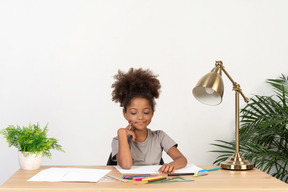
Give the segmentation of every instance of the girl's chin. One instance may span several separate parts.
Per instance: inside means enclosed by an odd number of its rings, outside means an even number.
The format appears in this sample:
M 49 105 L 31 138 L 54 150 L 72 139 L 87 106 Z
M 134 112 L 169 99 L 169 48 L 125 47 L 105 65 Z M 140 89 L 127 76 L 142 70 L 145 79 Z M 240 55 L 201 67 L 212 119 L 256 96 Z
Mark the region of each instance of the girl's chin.
M 146 126 L 141 127 L 143 126 L 135 126 L 134 128 L 138 130 L 141 130 L 146 129 Z

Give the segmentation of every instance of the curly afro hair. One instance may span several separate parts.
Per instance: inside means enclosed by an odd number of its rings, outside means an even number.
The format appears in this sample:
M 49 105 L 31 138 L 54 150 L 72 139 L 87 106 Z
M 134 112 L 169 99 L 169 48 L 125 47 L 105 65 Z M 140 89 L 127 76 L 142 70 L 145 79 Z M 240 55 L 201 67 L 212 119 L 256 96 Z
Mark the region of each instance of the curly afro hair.
M 159 98 L 161 85 L 156 75 L 154 75 L 152 71 L 148 69 L 144 71 L 142 68 L 136 69 L 130 68 L 127 73 L 121 72 L 123 71 L 118 70 L 118 74 L 113 77 L 117 80 L 112 84 L 113 91 L 112 94 L 112 101 L 119 102 L 121 107 L 124 107 L 125 112 L 127 110 L 127 106 L 129 106 L 132 99 L 135 98 L 146 98 L 149 102 L 153 111 L 155 111 L 155 104 L 156 106 L 155 98 Z

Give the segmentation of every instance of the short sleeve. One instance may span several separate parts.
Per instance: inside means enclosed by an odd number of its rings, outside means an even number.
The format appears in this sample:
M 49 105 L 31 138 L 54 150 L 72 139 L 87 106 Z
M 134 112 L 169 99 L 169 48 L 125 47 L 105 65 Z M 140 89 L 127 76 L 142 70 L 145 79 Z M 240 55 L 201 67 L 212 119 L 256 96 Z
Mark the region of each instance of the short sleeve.
M 164 151 L 167 153 L 170 148 L 174 146 L 176 147 L 179 145 L 163 131 L 159 131 L 159 137 L 161 145 L 162 146 Z

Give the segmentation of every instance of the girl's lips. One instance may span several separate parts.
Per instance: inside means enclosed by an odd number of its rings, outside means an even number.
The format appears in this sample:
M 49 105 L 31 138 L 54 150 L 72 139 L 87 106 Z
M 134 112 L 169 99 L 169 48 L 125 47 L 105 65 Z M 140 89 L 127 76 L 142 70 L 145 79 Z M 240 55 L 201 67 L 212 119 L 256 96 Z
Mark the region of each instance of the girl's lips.
M 146 122 L 135 122 L 135 124 L 144 124 Z

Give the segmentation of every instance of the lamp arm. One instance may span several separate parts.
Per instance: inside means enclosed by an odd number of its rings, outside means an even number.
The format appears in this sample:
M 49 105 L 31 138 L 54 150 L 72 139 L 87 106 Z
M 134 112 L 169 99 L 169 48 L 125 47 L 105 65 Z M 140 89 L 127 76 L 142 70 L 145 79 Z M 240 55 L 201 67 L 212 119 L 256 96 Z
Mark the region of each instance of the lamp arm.
M 235 82 L 225 69 L 223 64 L 222 61 L 216 61 L 215 65 L 217 66 L 215 67 L 219 67 L 222 70 L 232 83 L 233 85 L 233 90 L 239 92 L 243 98 L 246 103 L 250 102 L 249 101 L 249 100 L 244 94 L 241 89 L 239 84 Z

